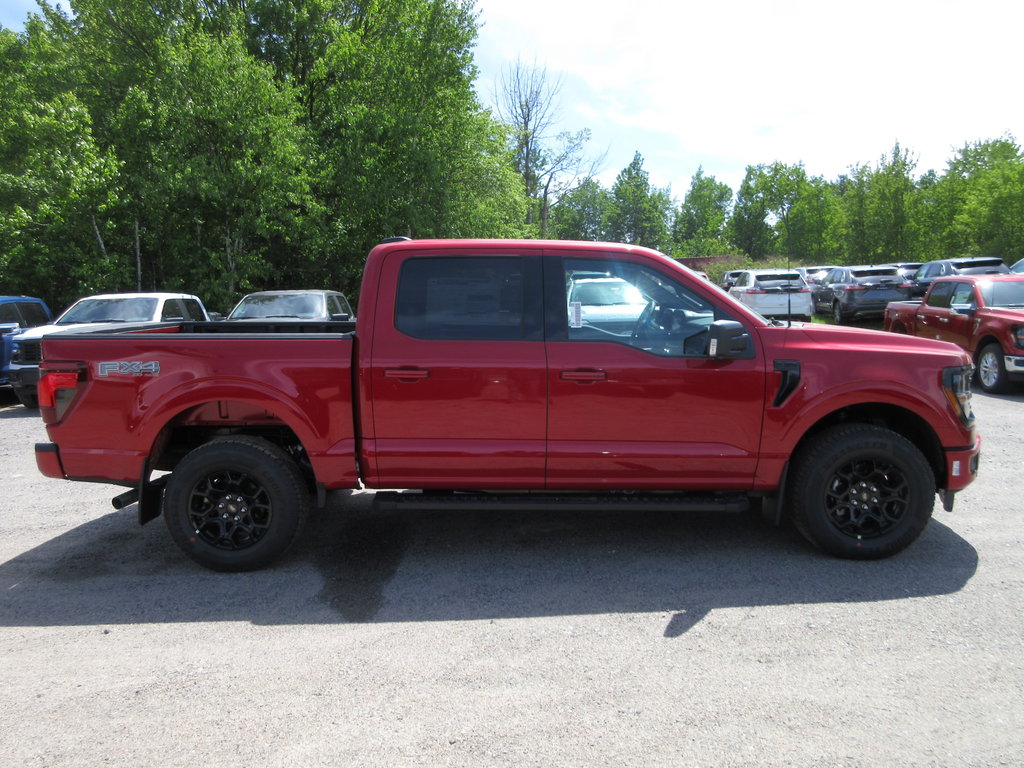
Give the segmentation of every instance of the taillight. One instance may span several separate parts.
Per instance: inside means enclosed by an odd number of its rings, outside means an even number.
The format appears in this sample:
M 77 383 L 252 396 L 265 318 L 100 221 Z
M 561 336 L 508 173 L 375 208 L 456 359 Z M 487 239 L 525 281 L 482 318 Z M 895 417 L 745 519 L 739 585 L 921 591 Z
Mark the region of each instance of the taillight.
M 866 286 L 860 285 L 846 285 L 841 288 L 846 291 L 858 291 L 867 290 Z
M 751 288 L 746 291 L 747 294 L 765 294 L 768 292 L 767 291 L 760 289 L 755 289 Z
M 58 371 L 44 372 L 37 385 L 37 391 L 41 417 L 44 423 L 50 424 L 60 421 L 77 393 L 79 377 L 77 372 Z

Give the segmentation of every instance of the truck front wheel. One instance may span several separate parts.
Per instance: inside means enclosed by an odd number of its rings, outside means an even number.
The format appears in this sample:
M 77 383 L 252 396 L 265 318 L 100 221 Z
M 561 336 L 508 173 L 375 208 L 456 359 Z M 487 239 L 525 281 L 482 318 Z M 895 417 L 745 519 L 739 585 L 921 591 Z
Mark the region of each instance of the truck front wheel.
M 1005 393 L 1009 387 L 1008 378 L 1005 367 L 1003 350 L 998 343 L 992 342 L 983 347 L 978 355 L 977 366 L 977 373 L 978 383 L 985 392 L 992 394 Z
M 175 543 L 197 563 L 216 571 L 247 571 L 264 567 L 285 552 L 299 536 L 308 515 L 309 498 L 300 469 L 283 450 L 263 439 L 240 436 L 214 440 L 193 450 L 183 458 L 167 481 L 163 507 L 165 522 Z
M 25 407 L 30 409 L 34 409 L 38 408 L 38 397 L 35 387 L 15 387 L 14 392 L 19 402 Z
M 932 468 L 921 452 L 906 438 L 885 428 L 866 424 L 848 424 L 827 429 L 808 441 L 794 456 L 794 470 L 789 483 L 790 510 L 796 528 L 812 543 L 822 550 L 837 557 L 853 559 L 878 559 L 900 552 L 918 538 L 928 523 L 934 503 L 935 485 Z

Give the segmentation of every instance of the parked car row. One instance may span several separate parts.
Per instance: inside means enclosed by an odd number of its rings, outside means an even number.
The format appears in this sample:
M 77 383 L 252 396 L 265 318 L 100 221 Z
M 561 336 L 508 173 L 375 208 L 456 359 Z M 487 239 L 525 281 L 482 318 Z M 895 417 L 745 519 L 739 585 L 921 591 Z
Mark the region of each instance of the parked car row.
M 768 269 L 733 270 L 724 274 L 721 287 L 764 316 L 809 320 L 814 313 L 828 316 L 836 325 L 858 320 L 882 318 L 888 303 L 922 297 L 937 277 L 961 274 L 1004 274 L 1012 271 L 1024 272 L 1024 259 L 1011 267 L 997 257 L 966 257 L 925 262 L 897 262 L 886 264 L 845 266 L 823 265 L 795 268 L 790 270 Z
M 38 403 L 36 388 L 42 356 L 42 340 L 47 335 L 74 327 L 83 328 L 118 323 L 137 324 L 225 319 L 223 315 L 209 312 L 197 296 L 180 293 L 140 292 L 95 295 L 79 299 L 55 320 L 43 301 L 27 297 L 0 297 L 0 330 L 3 341 L 0 375 L 0 385 L 10 386 L 18 400 L 27 407 L 34 408 Z M 354 320 L 348 299 L 341 292 L 324 290 L 259 291 L 245 296 L 229 313 L 226 320 L 317 321 Z

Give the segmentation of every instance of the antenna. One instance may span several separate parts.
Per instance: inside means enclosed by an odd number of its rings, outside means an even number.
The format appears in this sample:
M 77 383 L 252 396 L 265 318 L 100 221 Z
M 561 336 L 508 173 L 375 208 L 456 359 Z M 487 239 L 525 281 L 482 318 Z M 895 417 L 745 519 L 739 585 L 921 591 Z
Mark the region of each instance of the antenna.
M 792 287 L 791 282 L 787 276 L 787 321 L 788 327 L 792 327 L 793 320 L 792 319 Z M 791 257 L 790 250 L 787 245 L 787 272 L 791 272 Z

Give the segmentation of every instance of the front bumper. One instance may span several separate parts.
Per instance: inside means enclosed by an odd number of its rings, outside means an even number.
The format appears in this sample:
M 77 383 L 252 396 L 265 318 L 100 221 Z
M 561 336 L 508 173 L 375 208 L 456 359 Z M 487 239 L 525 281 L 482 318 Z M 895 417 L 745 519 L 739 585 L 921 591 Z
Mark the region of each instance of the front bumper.
M 973 446 L 962 448 L 946 449 L 945 453 L 946 465 L 946 476 L 945 491 L 949 493 L 961 490 L 971 483 L 976 478 L 980 461 L 981 436 L 976 436 Z
M 1024 376 L 1024 356 L 1008 355 L 1004 355 L 1004 364 L 1006 372 L 1012 376 Z
M 21 366 L 11 365 L 8 371 L 10 382 L 12 386 L 18 389 L 28 389 L 35 390 L 40 377 L 40 370 L 38 366 Z

